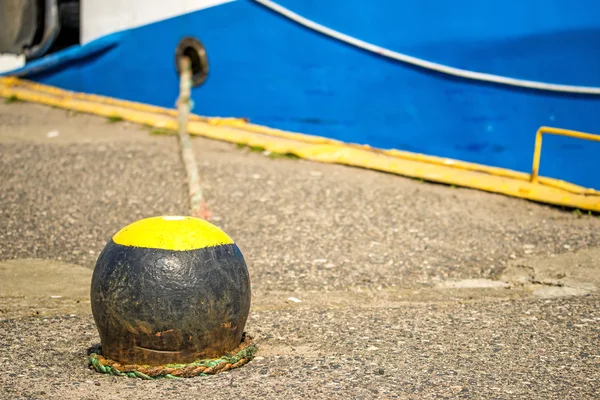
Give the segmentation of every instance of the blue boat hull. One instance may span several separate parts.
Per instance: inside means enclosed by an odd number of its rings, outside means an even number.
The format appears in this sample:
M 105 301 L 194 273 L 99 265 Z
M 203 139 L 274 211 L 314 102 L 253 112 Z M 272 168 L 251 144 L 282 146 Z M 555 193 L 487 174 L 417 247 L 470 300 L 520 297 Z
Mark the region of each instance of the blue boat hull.
M 241 0 L 118 33 L 118 44 L 105 52 L 28 76 L 33 80 L 71 90 L 92 93 L 173 108 L 178 94 L 178 79 L 174 66 L 174 51 L 183 36 L 196 36 L 205 45 L 211 70 L 205 84 L 193 90 L 194 112 L 204 115 L 247 117 L 254 123 L 384 148 L 393 148 L 529 172 L 531 168 L 535 131 L 543 125 L 600 133 L 600 96 L 569 94 L 507 86 L 454 77 L 398 62 L 360 49 L 312 31 L 250 0 Z M 499 2 L 494 6 L 477 1 L 434 2 L 335 0 L 326 1 L 290 0 L 278 2 L 319 23 L 371 43 L 420 58 L 465 69 L 523 79 L 582 86 L 600 86 L 600 21 L 596 16 L 600 8 L 596 1 L 534 0 L 523 6 Z M 548 137 L 544 143 L 540 174 L 599 189 L 600 144 L 562 137 Z

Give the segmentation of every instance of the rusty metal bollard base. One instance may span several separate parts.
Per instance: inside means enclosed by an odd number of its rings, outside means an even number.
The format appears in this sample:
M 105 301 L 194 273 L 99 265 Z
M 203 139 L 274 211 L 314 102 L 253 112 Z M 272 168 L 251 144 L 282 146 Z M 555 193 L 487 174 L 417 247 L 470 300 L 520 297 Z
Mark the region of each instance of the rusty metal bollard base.
M 93 317 L 101 340 L 103 356 L 121 364 L 132 364 L 158 366 L 172 364 L 188 364 L 200 359 L 212 359 L 235 349 L 241 342 L 249 312 L 251 296 L 250 279 L 243 255 L 231 238 L 217 227 L 201 219 L 182 216 L 164 216 L 142 219 L 124 227 L 111 238 L 98 258 L 92 278 L 90 294 Z
M 101 345 L 95 346 L 88 350 L 89 356 L 89 368 L 105 374 L 150 380 L 164 378 L 168 379 L 187 378 L 198 376 L 206 376 L 228 371 L 243 366 L 253 359 L 257 351 L 257 346 L 253 343 L 252 338 L 244 334 L 242 341 L 236 349 L 218 358 L 206 359 L 200 359 L 188 364 L 145 365 L 129 364 L 123 364 L 110 359 L 102 355 Z

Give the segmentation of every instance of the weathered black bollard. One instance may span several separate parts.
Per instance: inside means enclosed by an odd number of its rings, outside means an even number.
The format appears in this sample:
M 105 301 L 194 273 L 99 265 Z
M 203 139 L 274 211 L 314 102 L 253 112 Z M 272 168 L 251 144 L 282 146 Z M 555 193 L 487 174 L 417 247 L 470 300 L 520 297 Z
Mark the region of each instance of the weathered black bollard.
M 137 364 L 156 365 L 189 363 L 197 359 L 218 357 L 235 349 L 240 345 L 249 311 L 251 295 L 249 274 L 242 254 L 230 237 L 217 227 L 201 219 L 189 217 L 165 217 L 143 219 L 128 225 L 113 236 L 98 258 L 91 282 L 91 303 L 93 315 L 100 335 L 103 355 L 123 364 Z

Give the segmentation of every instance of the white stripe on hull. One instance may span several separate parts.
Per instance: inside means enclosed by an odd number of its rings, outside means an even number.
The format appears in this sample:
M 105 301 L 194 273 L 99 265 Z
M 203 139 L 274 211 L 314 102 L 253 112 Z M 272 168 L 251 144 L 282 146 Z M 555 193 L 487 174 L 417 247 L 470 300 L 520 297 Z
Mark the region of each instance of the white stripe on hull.
M 25 64 L 25 59 L 24 55 L 0 54 L 0 74 L 14 70 L 23 67 Z
M 107 0 L 81 0 L 81 43 L 84 44 L 105 35 L 149 24 L 188 13 L 212 7 L 231 2 L 236 0 Z

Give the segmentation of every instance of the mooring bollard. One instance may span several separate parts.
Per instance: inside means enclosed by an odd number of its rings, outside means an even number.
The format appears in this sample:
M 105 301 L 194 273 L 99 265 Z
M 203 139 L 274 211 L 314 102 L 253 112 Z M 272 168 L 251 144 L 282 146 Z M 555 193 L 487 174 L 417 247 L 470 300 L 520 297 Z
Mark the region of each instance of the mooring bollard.
M 100 372 L 145 378 L 191 376 L 221 372 L 243 365 L 252 358 L 256 349 L 244 332 L 251 299 L 250 279 L 243 255 L 230 237 L 219 228 L 202 219 L 191 217 L 165 216 L 139 220 L 123 228 L 111 238 L 98 258 L 91 282 L 91 303 L 93 315 L 101 340 L 101 347 L 90 352 L 90 367 Z

